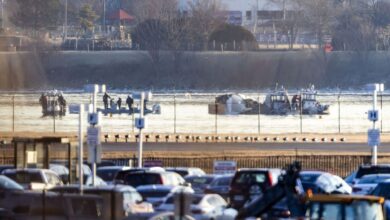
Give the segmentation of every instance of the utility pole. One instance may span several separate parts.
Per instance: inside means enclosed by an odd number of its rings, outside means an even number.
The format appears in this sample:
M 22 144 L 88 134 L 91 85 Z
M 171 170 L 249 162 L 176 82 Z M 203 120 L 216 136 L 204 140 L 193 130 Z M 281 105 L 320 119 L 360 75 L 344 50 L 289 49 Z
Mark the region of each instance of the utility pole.
M 106 0 L 103 0 L 103 32 L 106 33 Z
M 65 11 L 64 15 L 65 14 L 64 29 L 63 38 L 65 42 L 67 39 L 68 23 L 68 0 L 66 0 L 65 3 Z
M 1 27 L 3 30 L 5 26 L 4 23 L 5 23 L 4 18 L 4 4 L 5 0 L 1 0 Z
M 383 92 L 384 90 L 384 85 L 382 84 L 370 84 L 367 86 L 369 90 L 373 92 L 373 103 L 372 110 L 368 110 L 368 119 L 373 123 L 372 127 L 373 128 L 368 130 L 368 144 L 371 148 L 372 161 L 371 159 L 372 166 L 377 164 L 377 149 L 380 144 L 380 131 L 381 130 L 376 127 L 376 122 L 380 120 L 380 114 L 381 114 L 377 107 L 377 96 L 378 92 Z

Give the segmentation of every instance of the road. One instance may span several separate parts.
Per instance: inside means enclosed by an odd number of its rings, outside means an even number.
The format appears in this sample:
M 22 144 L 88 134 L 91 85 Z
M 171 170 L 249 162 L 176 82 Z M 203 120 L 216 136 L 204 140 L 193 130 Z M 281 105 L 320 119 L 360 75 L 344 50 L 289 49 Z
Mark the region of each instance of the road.
M 262 142 L 258 143 L 144 143 L 144 151 L 157 151 L 162 152 L 166 151 L 187 152 L 205 152 L 228 151 L 241 151 L 245 150 L 250 151 L 294 151 L 297 149 L 298 151 L 315 152 L 340 152 L 363 153 L 370 153 L 370 148 L 364 143 L 265 143 Z M 137 143 L 103 143 L 103 151 L 108 152 L 118 152 L 133 151 L 137 149 Z M 390 143 L 384 143 L 382 146 L 378 147 L 378 153 L 390 153 Z

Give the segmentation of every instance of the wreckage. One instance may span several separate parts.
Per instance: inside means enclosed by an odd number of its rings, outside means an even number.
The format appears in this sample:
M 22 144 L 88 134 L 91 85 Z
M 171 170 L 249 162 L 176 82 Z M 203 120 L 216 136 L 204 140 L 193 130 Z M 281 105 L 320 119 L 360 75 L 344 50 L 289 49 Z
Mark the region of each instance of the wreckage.
M 228 94 L 217 96 L 215 99 L 215 103 L 209 105 L 209 114 L 240 115 L 238 114 L 253 115 L 257 114 L 274 115 L 303 114 L 306 115 L 318 115 L 329 114 L 329 105 L 323 105 L 317 101 L 317 92 L 312 85 L 310 88 L 301 90 L 299 94 L 293 95 L 290 103 L 289 95 L 286 89 L 282 87 L 276 87 L 275 90 L 267 94 L 263 103 L 261 103 L 253 99 L 249 99 L 240 94 Z

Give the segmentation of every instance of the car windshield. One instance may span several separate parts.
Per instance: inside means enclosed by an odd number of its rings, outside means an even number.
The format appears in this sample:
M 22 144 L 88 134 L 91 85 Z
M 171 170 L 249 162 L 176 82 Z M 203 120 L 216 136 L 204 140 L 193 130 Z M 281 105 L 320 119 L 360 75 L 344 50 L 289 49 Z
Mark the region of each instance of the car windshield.
M 10 178 L 16 182 L 20 184 L 40 183 L 44 183 L 44 182 L 40 173 L 38 172 L 18 172 L 14 173 L 7 173 L 4 175 Z
M 213 177 L 209 177 L 205 176 L 204 177 L 200 176 L 201 177 L 195 177 L 187 178 L 186 181 L 190 183 L 191 183 L 191 185 L 196 187 L 199 186 L 207 185 L 211 183 L 213 179 Z
M 366 219 L 375 220 L 384 220 L 377 214 L 382 212 L 381 204 L 376 203 L 372 203 L 365 201 L 355 201 L 349 204 L 343 203 L 345 204 L 339 203 L 313 203 L 308 211 L 308 214 L 311 220 L 368 220 Z
M 356 174 L 356 177 L 354 178 L 361 178 L 363 176 L 371 174 L 390 174 L 390 166 L 388 167 L 360 167 L 360 168 Z
M 23 187 L 21 186 L 17 183 L 11 179 L 4 176 L 0 176 L 0 188 L 6 190 L 23 190 Z
M 300 177 L 301 182 L 314 183 L 321 174 L 301 174 Z
M 387 179 L 390 179 L 390 175 L 388 176 L 363 176 L 361 180 L 358 181 L 358 184 L 375 184 L 383 181 Z
M 266 181 L 266 177 L 264 172 L 241 172 L 243 173 L 238 173 L 233 182 L 235 185 L 242 184 L 248 185 L 255 184 L 261 184 L 265 182 Z
M 116 175 L 119 171 L 120 170 L 114 169 L 105 169 L 99 170 L 98 168 L 97 173 L 97 175 L 102 179 L 105 181 L 113 181 Z
M 132 185 L 130 186 L 137 187 L 143 185 L 155 185 L 162 184 L 161 178 L 160 175 L 156 174 L 144 173 L 131 173 L 133 174 L 126 175 L 124 180 L 125 184 Z

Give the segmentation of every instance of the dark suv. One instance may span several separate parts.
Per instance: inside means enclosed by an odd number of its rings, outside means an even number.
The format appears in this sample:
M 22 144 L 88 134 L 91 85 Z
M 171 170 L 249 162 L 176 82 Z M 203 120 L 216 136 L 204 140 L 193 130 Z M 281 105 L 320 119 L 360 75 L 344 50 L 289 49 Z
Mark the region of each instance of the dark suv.
M 390 174 L 390 164 L 378 164 L 376 165 L 363 165 L 359 166 L 358 170 L 353 172 L 347 177 L 345 179 L 346 182 L 351 185 L 355 184 L 357 181 L 365 175 L 376 174 Z
M 262 194 L 266 190 L 270 187 L 276 184 L 281 173 L 281 169 L 242 169 L 238 170 L 231 181 L 229 194 L 230 202 L 231 206 L 236 209 L 241 209 L 247 201 L 252 199 Z

